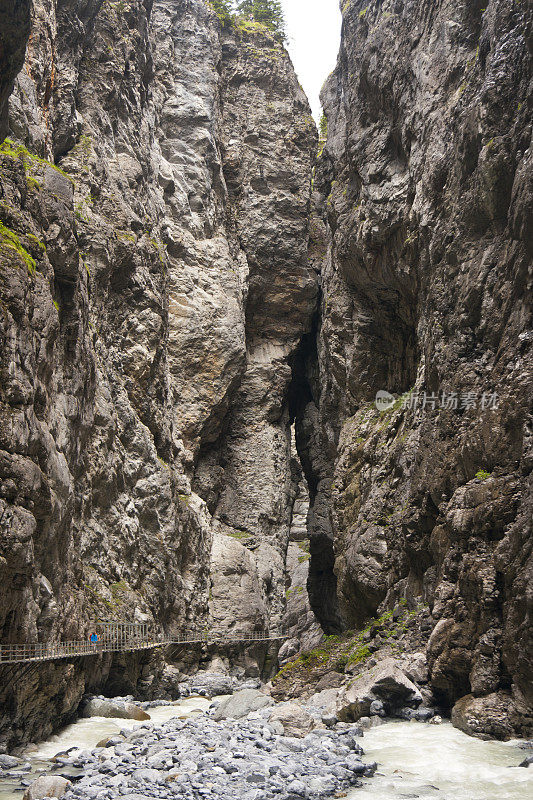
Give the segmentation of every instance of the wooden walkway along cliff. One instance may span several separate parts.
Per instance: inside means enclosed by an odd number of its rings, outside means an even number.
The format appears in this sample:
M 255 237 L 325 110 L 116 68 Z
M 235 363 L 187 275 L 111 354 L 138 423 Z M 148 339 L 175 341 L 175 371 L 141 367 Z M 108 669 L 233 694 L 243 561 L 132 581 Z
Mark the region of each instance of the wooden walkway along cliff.
M 152 625 L 144 624 L 108 622 L 96 622 L 91 629 L 99 635 L 96 645 L 89 641 L 77 641 L 42 643 L 0 644 L 0 664 L 26 663 L 87 656 L 108 652 L 125 652 L 149 649 L 170 645 L 223 644 L 253 643 L 280 640 L 288 637 L 285 631 L 227 631 L 204 629 L 173 636 L 154 630 Z

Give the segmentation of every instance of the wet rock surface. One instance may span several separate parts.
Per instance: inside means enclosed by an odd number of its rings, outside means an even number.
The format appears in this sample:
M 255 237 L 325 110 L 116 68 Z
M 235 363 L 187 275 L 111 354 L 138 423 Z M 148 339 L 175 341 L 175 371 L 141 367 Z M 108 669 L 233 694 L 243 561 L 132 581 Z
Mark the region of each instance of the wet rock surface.
M 74 769 L 78 772 L 65 794 L 65 798 L 168 797 L 257 797 L 258 789 L 262 798 L 321 798 L 358 784 L 361 777 L 372 775 L 377 765 L 364 762 L 359 741 L 361 730 L 353 725 L 340 725 L 338 730 L 330 730 L 322 726 L 313 729 L 312 718 L 301 706 L 288 709 L 286 704 L 277 707 L 278 718 L 285 721 L 280 733 L 279 722 L 269 720 L 273 709 L 267 708 L 250 712 L 244 719 L 216 721 L 213 715 L 202 714 L 186 720 L 173 719 L 157 727 L 147 724 L 112 738 L 94 751 L 79 751 L 62 756 L 60 769 Z M 53 776 L 42 776 L 28 790 L 30 797 L 46 796 L 36 793 L 41 785 L 64 780 Z M 292 734 L 289 726 L 299 722 Z
M 135 704 L 131 702 L 93 698 L 83 705 L 82 716 L 87 718 L 97 716 L 97 717 L 118 718 L 140 720 L 150 719 L 149 715 Z

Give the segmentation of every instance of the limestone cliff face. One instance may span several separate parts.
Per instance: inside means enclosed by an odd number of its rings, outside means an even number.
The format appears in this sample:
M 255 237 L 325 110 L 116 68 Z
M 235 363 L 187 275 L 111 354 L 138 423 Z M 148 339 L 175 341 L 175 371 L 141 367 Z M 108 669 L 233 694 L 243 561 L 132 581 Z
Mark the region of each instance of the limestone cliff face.
M 26 60 L 10 100 L 10 136 L 0 148 L 0 334 L 1 338 L 0 479 L 0 639 L 4 642 L 86 638 L 90 619 L 154 620 L 171 632 L 211 620 L 223 624 L 278 624 L 284 607 L 286 550 L 297 483 L 290 470 L 289 359 L 310 327 L 317 294 L 317 277 L 307 258 L 311 163 L 316 147 L 316 130 L 286 52 L 265 33 L 223 27 L 206 0 L 127 0 L 123 2 L 36 0 Z M 5 686 L 0 723 L 9 742 L 41 736 L 72 714 L 85 687 L 105 683 L 109 660 L 41 668 Z M 26 4 L 17 3 L 0 14 L 21 36 L 12 54 L 3 48 L 1 104 L 22 61 Z M 247 582 L 235 574 L 243 563 Z
M 0 141 L 0 219 L 0 641 L 7 642 L 86 638 L 92 619 L 153 620 L 170 632 L 208 623 L 234 629 L 286 624 L 291 633 L 283 658 L 322 637 L 313 612 L 328 632 L 356 626 L 382 606 L 428 604 L 430 684 L 437 701 L 454 709 L 454 722 L 470 732 L 503 736 L 530 731 L 531 688 L 532 394 L 532 3 L 501 0 L 347 0 L 339 61 L 323 92 L 329 135 L 310 187 L 317 142 L 309 108 L 286 53 L 266 32 L 221 24 L 207 0 L 35 0 L 29 38 L 29 2 L 0 2 Z M 152 668 L 143 656 L 93 659 L 1 672 L 0 747 L 47 734 L 72 716 L 85 688 L 150 691 Z M 250 674 L 269 667 L 274 654 L 257 647 L 242 662 Z M 377 390 L 392 392 L 394 402 L 383 412 L 373 405 Z
M 7 132 L 8 100 L 13 88 L 14 81 L 24 62 L 25 50 L 30 28 L 30 13 L 31 5 L 30 0 L 1 0 L 0 5 L 0 138 L 4 138 Z
M 329 135 L 316 175 L 322 219 L 313 234 L 317 244 L 326 248 L 317 339 L 303 354 L 309 396 L 299 409 L 299 448 L 312 486 L 311 573 L 314 606 L 328 625 L 356 625 L 383 603 L 391 606 L 402 597 L 427 601 L 437 622 L 429 648 L 431 684 L 438 699 L 448 705 L 468 694 L 483 698 L 483 720 L 470 718 L 470 732 L 496 733 L 527 732 L 531 723 L 531 659 L 532 425 L 533 367 L 531 321 L 533 239 L 532 130 L 532 6 L 530 2 L 450 2 L 443 0 L 349 0 L 344 4 L 342 41 L 338 64 L 322 91 Z M 378 390 L 391 391 L 397 402 L 381 413 L 373 403 Z M 498 395 L 494 408 L 482 409 L 482 393 Z M 509 709 L 506 724 L 494 722 L 504 704 Z M 468 718 L 469 700 L 461 707 Z M 423 393 L 432 398 L 423 408 Z

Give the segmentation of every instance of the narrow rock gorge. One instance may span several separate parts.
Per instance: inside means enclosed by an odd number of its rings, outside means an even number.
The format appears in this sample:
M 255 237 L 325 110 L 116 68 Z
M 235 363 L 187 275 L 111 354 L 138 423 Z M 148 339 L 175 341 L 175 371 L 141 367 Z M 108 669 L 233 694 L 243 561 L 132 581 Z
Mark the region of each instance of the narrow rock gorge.
M 532 0 L 346 0 L 338 64 L 321 91 L 328 136 L 319 142 L 309 106 L 284 46 L 260 24 L 223 18 L 208 0 L 33 0 L 0 0 L 0 643 L 86 640 L 95 619 L 154 623 L 170 636 L 204 627 L 238 631 L 288 628 L 288 641 L 215 651 L 199 647 L 176 653 L 107 654 L 0 670 L 0 749 L 45 737 L 75 717 L 84 692 L 161 697 L 177 674 L 213 664 L 264 680 L 330 635 L 360 630 L 377 615 L 405 609 L 422 620 L 411 649 L 424 651 L 428 697 L 468 733 L 501 737 L 532 735 L 531 620 L 533 486 L 532 354 L 533 194 L 532 106 L 533 8 Z

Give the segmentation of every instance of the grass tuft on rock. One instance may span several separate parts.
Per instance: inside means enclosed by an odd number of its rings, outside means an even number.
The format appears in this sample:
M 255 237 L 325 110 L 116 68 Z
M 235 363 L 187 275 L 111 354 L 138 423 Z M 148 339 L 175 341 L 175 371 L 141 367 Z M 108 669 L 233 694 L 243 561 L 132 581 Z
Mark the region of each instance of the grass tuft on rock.
M 30 152 L 24 145 L 15 142 L 7 137 L 0 146 L 0 155 L 8 156 L 13 159 L 17 159 L 22 160 L 26 169 L 38 166 L 46 166 L 50 167 L 70 181 L 74 185 L 75 182 L 71 176 L 51 161 L 46 160 L 35 154 Z M 39 188 L 41 186 L 38 181 L 34 180 L 34 184 Z
M 339 635 L 325 636 L 320 645 L 313 649 L 299 653 L 279 670 L 273 681 L 276 692 L 291 696 L 293 686 L 297 684 L 309 687 L 319 680 L 321 676 L 333 671 L 338 672 L 348 671 L 353 672 L 358 667 L 364 668 L 365 663 L 377 648 L 373 640 L 379 640 L 379 647 L 386 646 L 392 656 L 402 652 L 402 644 L 399 640 L 415 622 L 415 618 L 426 609 L 424 605 L 412 610 L 405 608 L 405 602 L 400 601 L 398 609 L 384 611 L 380 616 L 370 619 L 360 631 L 346 631 Z
M 479 480 L 486 480 L 491 477 L 491 473 L 483 469 L 481 469 L 476 473 L 475 478 Z
M 20 237 L 13 231 L 0 222 L 0 248 L 9 255 L 13 251 L 23 261 L 31 275 L 35 274 L 36 266 L 36 261 L 24 247 L 21 242 Z

